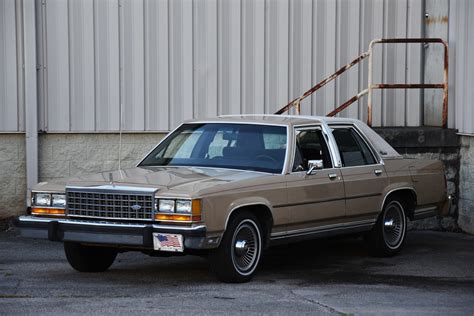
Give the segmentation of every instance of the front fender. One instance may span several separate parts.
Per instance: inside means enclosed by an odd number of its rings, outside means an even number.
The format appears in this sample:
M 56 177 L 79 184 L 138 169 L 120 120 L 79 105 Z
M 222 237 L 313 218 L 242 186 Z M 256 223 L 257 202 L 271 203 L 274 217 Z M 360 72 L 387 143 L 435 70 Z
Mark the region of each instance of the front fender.
M 262 197 L 244 197 L 246 198 L 241 198 L 234 201 L 230 203 L 228 208 L 227 213 L 228 214 L 226 219 L 224 229 L 226 229 L 228 224 L 228 222 L 233 212 L 243 207 L 251 206 L 262 205 L 268 208 L 272 214 L 272 218 L 274 218 L 274 211 L 272 206 L 270 202 L 266 199 Z

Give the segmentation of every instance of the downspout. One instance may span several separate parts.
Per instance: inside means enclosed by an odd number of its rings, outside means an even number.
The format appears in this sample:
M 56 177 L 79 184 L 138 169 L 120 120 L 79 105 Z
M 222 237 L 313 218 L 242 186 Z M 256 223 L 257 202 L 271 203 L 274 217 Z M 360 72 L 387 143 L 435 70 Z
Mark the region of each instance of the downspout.
M 23 0 L 23 37 L 24 43 L 23 47 L 24 59 L 24 73 L 25 127 L 26 149 L 26 167 L 27 201 L 30 201 L 31 188 L 38 182 L 38 118 L 37 95 L 37 77 L 36 44 L 36 30 L 35 7 L 35 0 Z

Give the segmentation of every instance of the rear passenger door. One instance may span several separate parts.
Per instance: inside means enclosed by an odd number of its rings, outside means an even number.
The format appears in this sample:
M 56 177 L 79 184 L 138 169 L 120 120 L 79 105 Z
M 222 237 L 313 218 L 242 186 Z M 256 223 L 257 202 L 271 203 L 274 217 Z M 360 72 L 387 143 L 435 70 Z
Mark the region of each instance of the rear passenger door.
M 346 215 L 348 221 L 371 219 L 379 212 L 379 205 L 382 192 L 388 183 L 388 179 L 380 159 L 373 148 L 369 144 L 361 133 L 352 125 L 341 125 L 337 126 L 331 126 L 333 135 L 337 144 L 341 159 L 342 165 L 341 171 L 344 182 L 346 205 Z

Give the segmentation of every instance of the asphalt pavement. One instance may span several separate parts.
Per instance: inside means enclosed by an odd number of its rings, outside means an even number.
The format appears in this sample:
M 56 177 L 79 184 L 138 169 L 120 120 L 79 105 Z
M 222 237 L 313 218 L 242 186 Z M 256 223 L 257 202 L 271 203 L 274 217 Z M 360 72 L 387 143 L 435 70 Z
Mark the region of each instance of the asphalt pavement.
M 268 251 L 255 279 L 247 284 L 220 284 L 209 271 L 205 258 L 191 256 L 163 258 L 150 257 L 136 252 L 120 254 L 111 269 L 105 273 L 87 274 L 75 272 L 67 263 L 61 243 L 21 238 L 14 232 L 0 233 L 0 314 L 62 314 L 74 315 L 103 314 L 220 314 L 299 314 L 407 314 L 474 315 L 474 236 L 443 232 L 411 231 L 408 235 L 405 247 L 401 254 L 392 258 L 374 258 L 369 256 L 362 239 L 344 238 L 313 241 L 275 248 Z

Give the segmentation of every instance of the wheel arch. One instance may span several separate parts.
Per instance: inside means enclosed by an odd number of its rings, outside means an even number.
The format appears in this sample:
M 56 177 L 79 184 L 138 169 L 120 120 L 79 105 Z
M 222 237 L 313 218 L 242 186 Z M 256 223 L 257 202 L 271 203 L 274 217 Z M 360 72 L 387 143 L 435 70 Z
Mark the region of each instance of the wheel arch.
M 394 187 L 387 189 L 381 202 L 379 210 L 382 211 L 387 201 L 391 198 L 397 196 L 401 198 L 401 202 L 405 209 L 407 217 L 411 220 L 415 219 L 414 218 L 414 213 L 417 203 L 417 196 L 416 192 L 414 188 L 410 186 L 402 186 L 398 187 Z
M 259 221 L 259 222 L 263 231 L 264 248 L 269 245 L 270 235 L 272 230 L 274 218 L 273 215 L 273 209 L 269 203 L 265 201 L 257 201 L 255 202 L 251 202 L 233 203 L 232 207 L 231 207 L 225 222 L 225 230 L 227 230 L 228 225 L 232 217 L 243 211 L 247 211 L 255 215 Z

